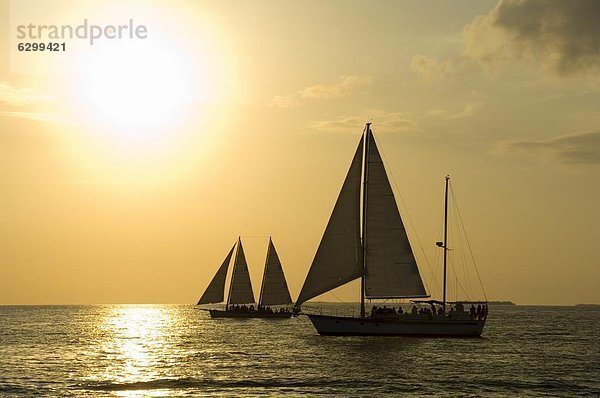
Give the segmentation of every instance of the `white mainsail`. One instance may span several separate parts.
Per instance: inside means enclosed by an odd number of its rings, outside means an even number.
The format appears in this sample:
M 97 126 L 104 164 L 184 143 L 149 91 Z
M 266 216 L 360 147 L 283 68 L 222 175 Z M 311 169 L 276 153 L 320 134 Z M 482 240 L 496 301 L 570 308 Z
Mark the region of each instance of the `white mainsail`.
M 236 254 L 232 276 L 228 300 L 227 304 L 246 304 L 255 302 L 251 282 L 242 244 L 240 239 L 238 239 L 238 248 Z
M 217 303 L 223 302 L 224 298 L 224 291 L 226 278 L 228 269 L 230 262 L 235 246 L 234 244 L 222 264 L 217 271 L 215 275 L 196 305 L 204 304 Z
M 369 128 L 367 132 L 368 142 L 368 167 L 366 194 L 366 225 L 365 298 L 374 298 L 427 297 L 411 247 L 379 152 L 372 134 Z
M 361 167 L 363 148 L 363 141 L 361 140 L 355 154 L 321 241 L 314 258 L 310 269 L 297 301 L 295 305 L 300 305 L 306 301 L 328 291 L 345 284 L 361 276 L 361 263 L 362 259 L 360 237 L 360 201 Z
M 279 258 L 271 239 L 269 239 L 268 249 L 259 301 L 259 305 L 263 305 L 267 306 L 272 305 L 284 305 L 292 303 L 288 287 Z

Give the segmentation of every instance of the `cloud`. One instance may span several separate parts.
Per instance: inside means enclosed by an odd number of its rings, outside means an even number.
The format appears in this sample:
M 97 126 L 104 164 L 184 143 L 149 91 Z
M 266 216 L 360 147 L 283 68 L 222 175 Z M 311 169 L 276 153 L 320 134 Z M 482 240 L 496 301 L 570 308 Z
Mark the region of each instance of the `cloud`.
M 487 97 L 475 90 L 471 90 L 469 93 L 461 98 L 457 98 L 455 102 L 458 104 L 464 104 L 460 110 L 456 111 L 457 110 L 452 111 L 443 109 L 433 109 L 424 114 L 428 117 L 433 117 L 451 119 L 461 119 L 471 117 L 475 115 L 479 109 L 483 107 Z
M 68 120 L 63 116 L 56 113 L 39 110 L 41 104 L 53 101 L 53 97 L 42 95 L 29 88 L 17 88 L 7 82 L 0 82 L 0 116 L 13 117 L 50 123 L 69 124 Z M 33 108 L 39 108 L 34 110 Z
M 600 132 L 589 132 L 564 136 L 545 141 L 530 141 L 516 142 L 508 144 L 508 148 L 520 150 L 549 157 L 553 160 L 563 163 L 588 164 L 596 164 L 600 165 Z
M 463 110 L 457 113 L 450 115 L 451 120 L 452 119 L 460 119 L 467 118 L 472 116 L 483 106 L 483 102 L 470 102 L 465 105 L 465 106 Z
M 355 130 L 359 128 L 365 124 L 369 120 L 360 117 L 354 116 L 349 117 L 345 117 L 339 118 L 335 120 L 325 120 L 315 121 L 310 124 L 310 127 L 317 130 L 326 131 L 338 131 Z
M 21 106 L 33 103 L 52 101 L 52 97 L 45 96 L 35 93 L 32 89 L 26 88 L 17 88 L 11 85 L 7 82 L 0 82 L 0 103 L 11 106 Z
M 417 53 L 411 60 L 411 68 L 422 80 L 431 81 L 439 80 L 441 78 L 449 74 L 454 73 L 457 69 L 453 60 L 449 59 L 441 62 L 435 57 L 428 57 Z
M 278 95 L 273 97 L 270 102 L 271 106 L 283 108 L 294 108 L 302 105 L 301 99 L 333 99 L 345 97 L 349 97 L 356 92 L 369 86 L 373 81 L 372 77 L 358 76 L 354 74 L 349 76 L 341 76 L 339 83 L 328 85 L 313 85 L 300 90 L 296 94 L 286 95 Z
M 272 100 L 271 101 L 271 106 L 273 106 L 283 108 L 291 108 L 296 107 L 301 105 L 301 103 L 293 96 L 274 96 Z
M 349 96 L 355 92 L 370 85 L 373 80 L 371 77 L 363 77 L 355 75 L 349 76 L 342 76 L 340 82 L 332 85 L 315 85 L 307 87 L 299 91 L 300 97 L 305 98 L 326 98 L 324 99 L 345 97 Z
M 392 130 L 398 132 L 412 131 L 417 129 L 417 123 L 411 118 L 409 114 L 401 112 L 388 112 L 380 110 L 371 110 L 363 116 L 347 116 L 332 120 L 325 120 L 315 121 L 310 124 L 310 128 L 322 131 L 340 132 L 351 131 L 355 131 L 364 127 L 365 123 L 369 121 L 373 121 L 379 129 L 388 130 Z
M 541 62 L 544 68 L 561 77 L 577 75 L 598 67 L 600 62 L 600 2 L 596 0 L 503 0 L 489 14 L 477 17 L 463 29 L 465 44 L 463 56 L 479 63 L 487 68 L 492 69 L 501 64 L 512 61 L 516 58 L 520 60 L 535 60 Z
M 47 112 L 32 112 L 10 111 L 0 111 L 0 116 L 14 117 L 36 121 L 49 123 L 62 124 L 73 124 L 69 120 L 62 115 L 57 113 Z

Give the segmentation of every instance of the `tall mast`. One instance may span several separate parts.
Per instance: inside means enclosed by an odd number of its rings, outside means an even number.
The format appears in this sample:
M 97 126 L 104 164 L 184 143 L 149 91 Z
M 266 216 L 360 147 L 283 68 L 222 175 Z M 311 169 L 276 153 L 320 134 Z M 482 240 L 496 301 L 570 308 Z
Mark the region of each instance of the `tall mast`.
M 365 318 L 365 284 L 366 262 L 367 255 L 366 254 L 366 228 L 367 222 L 366 218 L 367 210 L 366 202 L 367 198 L 368 165 L 369 143 L 370 127 L 371 123 L 366 123 L 366 127 L 364 137 L 364 145 L 365 149 L 364 152 L 363 183 L 363 194 L 362 229 L 362 235 L 361 239 L 362 245 L 362 257 L 361 284 L 361 317 Z
M 267 249 L 267 253 L 266 258 L 265 265 L 261 287 L 259 298 L 258 307 L 262 306 L 263 292 L 264 292 L 266 277 L 267 270 L 267 266 L 269 262 L 269 256 L 271 244 L 271 236 L 269 236 L 269 241 Z
M 443 260 L 443 303 L 444 309 L 446 304 L 446 290 L 447 268 L 447 253 L 448 249 L 447 240 L 448 211 L 448 187 L 450 178 L 448 174 L 445 178 L 445 197 L 444 220 L 444 236 L 443 247 L 444 251 Z
M 236 254 L 234 258 L 234 264 L 232 273 L 230 283 L 227 301 L 226 305 L 226 309 L 229 308 L 229 305 L 231 297 L 234 278 L 237 266 L 237 259 L 238 259 L 241 237 L 238 237 L 237 247 L 236 250 Z

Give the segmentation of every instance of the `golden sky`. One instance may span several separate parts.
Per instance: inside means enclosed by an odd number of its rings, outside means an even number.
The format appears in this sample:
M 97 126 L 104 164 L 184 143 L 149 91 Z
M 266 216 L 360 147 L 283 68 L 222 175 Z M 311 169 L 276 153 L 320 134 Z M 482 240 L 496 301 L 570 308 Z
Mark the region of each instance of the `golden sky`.
M 488 298 L 527 304 L 600 303 L 600 263 L 597 252 L 600 220 L 600 52 L 600 4 L 596 1 L 333 1 L 201 1 L 27 2 L 0 0 L 0 190 L 0 304 L 121 303 L 195 303 L 239 234 L 244 238 L 257 297 L 267 240 L 260 236 L 273 235 L 294 299 L 300 290 L 366 121 L 370 121 L 383 154 L 408 211 L 425 253 L 433 261 L 443 207 L 443 176 L 450 174 Z M 22 23 L 79 25 L 85 19 L 99 25 L 133 22 L 147 26 L 147 39 L 97 40 L 95 44 L 68 39 L 65 53 L 18 53 L 15 25 Z M 329 301 L 357 299 L 354 285 L 320 298 Z M 421 272 L 431 287 L 431 269 L 441 275 L 440 264 L 425 265 L 418 248 Z

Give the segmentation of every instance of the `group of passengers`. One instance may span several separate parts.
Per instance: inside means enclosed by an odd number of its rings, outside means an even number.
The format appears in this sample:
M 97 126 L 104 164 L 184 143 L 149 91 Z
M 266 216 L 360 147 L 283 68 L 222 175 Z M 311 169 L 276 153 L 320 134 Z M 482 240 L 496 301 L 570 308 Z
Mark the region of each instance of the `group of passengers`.
M 381 307 L 373 306 L 371 310 L 371 317 L 385 317 L 385 316 L 401 314 L 404 312 L 402 308 L 400 306 L 397 311 L 394 307 L 388 307 L 384 305 L 385 306 Z
M 260 306 L 259 304 L 258 308 L 258 312 L 271 313 L 269 314 L 278 313 L 290 313 L 290 309 L 289 308 L 281 307 L 278 309 L 276 308 L 274 309 L 268 306 Z
M 227 309 L 228 311 L 237 312 L 245 312 L 243 313 L 250 312 L 255 312 L 256 310 L 253 304 L 248 306 L 244 304 L 245 305 L 230 305 Z
M 478 304 L 478 306 L 471 305 L 470 311 L 470 315 L 471 319 L 475 319 L 482 320 L 486 319 L 488 314 L 488 309 L 487 304 Z
M 398 311 L 393 307 L 388 308 L 384 305 L 383 307 L 372 306 L 371 313 L 370 317 L 388 317 L 391 315 L 399 315 L 404 313 L 403 307 L 398 307 Z M 418 308 L 416 305 L 413 305 L 410 311 L 412 315 L 436 315 L 434 314 L 444 315 L 444 310 L 442 306 L 438 308 L 431 304 L 431 308 L 421 307 Z
M 227 309 L 228 311 L 237 312 L 250 313 L 254 312 L 275 314 L 273 313 L 288 313 L 291 311 L 287 308 L 282 307 L 278 309 L 274 309 L 270 307 L 266 306 L 262 306 L 260 305 L 255 308 L 254 305 L 230 305 Z
M 425 307 L 421 307 L 417 308 L 417 306 L 413 305 L 411 309 L 411 314 L 416 315 L 416 314 L 425 315 L 443 315 L 445 314 L 445 310 L 443 306 L 441 306 L 438 308 L 434 305 L 432 304 L 430 308 Z
M 370 317 L 373 318 L 387 318 L 396 316 L 404 313 L 402 307 L 398 307 L 398 311 L 393 307 L 388 307 L 384 305 L 383 307 L 372 306 Z M 430 303 L 430 307 L 419 307 L 413 305 L 410 312 L 413 315 L 427 315 L 431 316 L 436 315 L 446 315 L 445 308 L 443 305 L 436 306 L 434 303 Z M 481 320 L 486 319 L 488 312 L 487 304 L 480 304 L 476 307 L 471 304 L 470 313 L 470 318 Z M 453 306 L 452 305 L 447 315 L 451 318 L 459 314 L 465 314 L 464 305 L 460 301 Z

